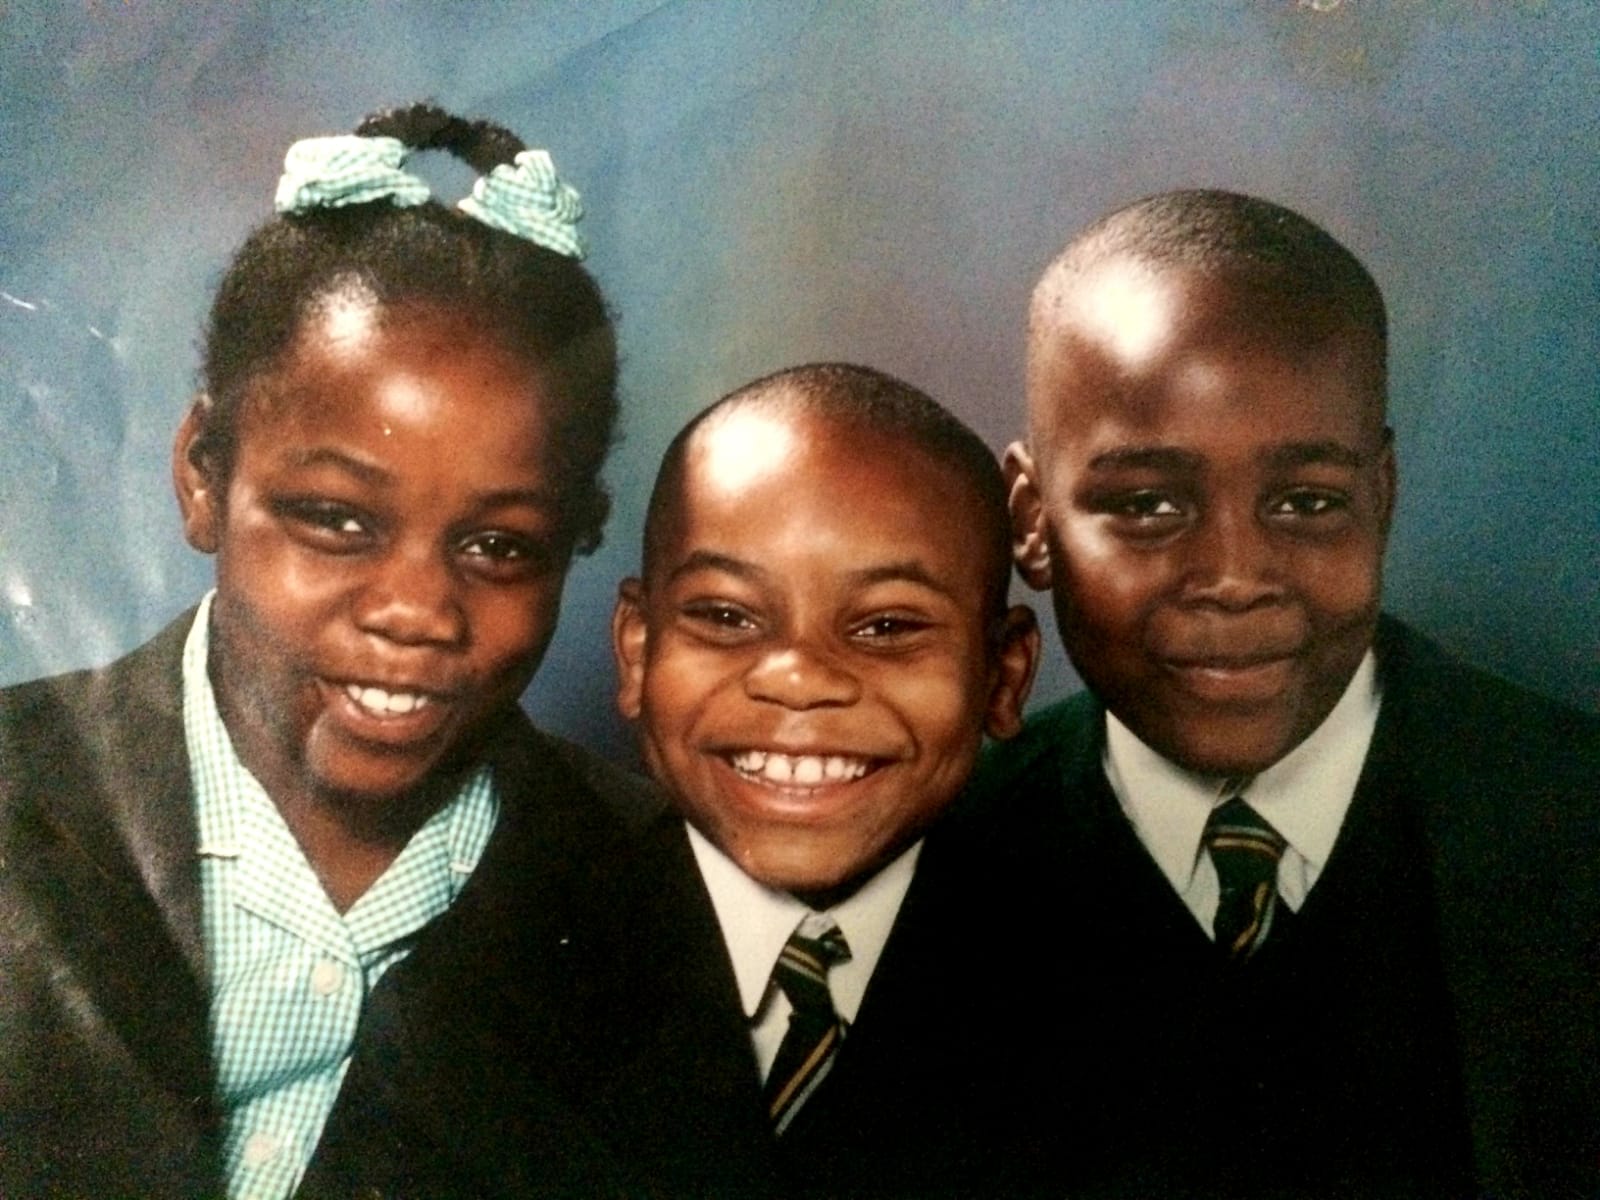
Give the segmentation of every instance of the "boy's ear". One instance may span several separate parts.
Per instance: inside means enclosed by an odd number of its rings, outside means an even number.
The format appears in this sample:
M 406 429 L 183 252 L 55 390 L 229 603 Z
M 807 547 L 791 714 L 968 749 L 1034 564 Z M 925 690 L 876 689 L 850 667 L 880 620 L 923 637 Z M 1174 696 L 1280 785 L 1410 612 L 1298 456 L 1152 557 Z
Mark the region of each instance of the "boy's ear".
M 1053 573 L 1048 544 L 1044 506 L 1037 488 L 1035 464 L 1022 442 L 1014 442 L 1005 451 L 1003 465 L 1007 486 L 1013 538 L 1012 549 L 1014 560 L 1024 580 L 1035 590 L 1047 590 L 1052 586 Z
M 1004 740 L 1015 736 L 1022 728 L 1024 707 L 1031 690 L 1040 657 L 1041 637 L 1033 611 L 1025 605 L 1014 606 L 1005 614 L 996 655 L 996 674 L 986 710 L 985 731 L 993 738 Z
M 621 714 L 629 720 L 638 720 L 642 711 L 645 663 L 648 638 L 648 625 L 643 608 L 643 585 L 640 579 L 629 577 L 620 584 L 612 621 L 612 643 L 618 678 L 617 706 Z
M 1393 428 L 1386 427 L 1384 431 L 1384 445 L 1378 467 L 1379 473 L 1381 527 L 1386 537 L 1391 526 L 1397 501 L 1398 483 L 1398 470 L 1394 444 Z
M 208 554 L 216 553 L 220 542 L 220 531 L 225 499 L 218 491 L 220 485 L 213 477 L 213 469 L 202 451 L 201 442 L 211 410 L 211 400 L 207 394 L 201 393 L 195 397 L 177 431 L 172 452 L 172 476 L 186 539 L 195 550 Z

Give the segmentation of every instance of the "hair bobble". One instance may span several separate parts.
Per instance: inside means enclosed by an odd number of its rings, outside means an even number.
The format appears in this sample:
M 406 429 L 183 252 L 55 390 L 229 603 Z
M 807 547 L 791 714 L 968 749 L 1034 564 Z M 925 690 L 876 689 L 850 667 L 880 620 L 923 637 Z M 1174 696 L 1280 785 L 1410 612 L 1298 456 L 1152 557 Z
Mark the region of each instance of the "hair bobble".
M 420 205 L 431 197 L 426 183 L 401 169 L 407 155 L 407 147 L 396 138 L 343 135 L 303 139 L 294 143 L 287 152 L 275 199 L 275 209 L 281 213 L 301 213 L 315 208 L 348 206 L 388 198 L 401 207 Z
M 583 212 L 578 192 L 558 178 L 550 155 L 544 150 L 526 150 L 517 154 L 512 165 L 501 164 L 477 180 L 470 195 L 459 201 L 458 208 L 485 224 L 531 241 L 572 258 L 583 259 L 586 247 L 575 227 Z
M 342 135 L 304 139 L 290 146 L 275 197 L 276 211 L 290 214 L 371 202 L 386 198 L 401 207 L 420 205 L 432 196 L 426 182 L 402 169 L 409 148 L 397 138 Z M 475 182 L 472 192 L 456 207 L 480 222 L 574 259 L 584 258 L 585 245 L 575 226 L 583 214 L 579 194 L 558 177 L 548 152 L 527 149 L 516 155 L 513 165 L 501 164 Z

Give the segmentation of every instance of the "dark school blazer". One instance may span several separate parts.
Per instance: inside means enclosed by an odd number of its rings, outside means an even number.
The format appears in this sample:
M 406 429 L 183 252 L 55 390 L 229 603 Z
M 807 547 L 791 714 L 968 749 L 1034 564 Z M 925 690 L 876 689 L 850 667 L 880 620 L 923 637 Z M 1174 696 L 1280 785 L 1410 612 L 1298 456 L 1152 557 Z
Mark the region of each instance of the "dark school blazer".
M 555 1195 L 534 1185 L 553 1154 L 550 1129 L 583 1130 L 576 1158 L 609 1164 L 617 1195 L 680 1198 L 1024 1196 L 1054 1194 L 1031 1174 L 1031 1148 L 1012 1115 L 1022 1096 L 1032 1097 L 1025 1028 L 1012 1019 L 1025 961 L 988 927 L 994 912 L 968 890 L 964 845 L 955 816 L 930 834 L 911 887 L 833 1070 L 781 1140 L 771 1133 L 761 1105 L 758 1072 L 726 947 L 679 816 L 664 813 L 641 824 L 606 872 L 609 928 L 592 924 L 581 1003 L 566 1019 L 543 1000 L 547 984 L 536 964 L 552 958 L 547 937 L 530 922 L 504 922 L 487 972 L 474 976 L 470 1005 L 421 977 L 409 960 L 390 970 L 398 988 L 417 992 L 415 1031 L 444 1030 L 410 1041 L 399 1033 L 375 1088 L 351 1072 L 346 1085 L 376 1099 L 352 1143 L 382 1141 L 394 1151 L 387 1179 L 368 1178 L 382 1195 L 509 1197 Z M 430 1087 L 427 1106 L 407 1099 Z
M 0 1196 L 215 1197 L 223 1194 L 211 1060 L 196 835 L 181 712 L 181 651 L 193 613 L 180 618 L 149 643 L 108 667 L 25 684 L 0 692 Z M 538 944 L 582 950 L 587 913 L 600 904 L 590 877 L 628 826 L 659 803 L 636 782 L 579 750 L 537 732 L 513 709 L 486 744 L 502 799 L 502 815 L 479 866 L 454 905 L 418 937 L 411 975 L 471 1006 L 477 947 L 491 943 L 507 913 L 527 911 L 526 891 L 538 894 Z M 373 993 L 358 1033 L 351 1079 L 382 1078 L 392 1029 L 427 1038 L 386 978 Z M 586 1135 L 577 1123 L 549 1130 L 554 1144 L 573 1149 L 547 1165 L 554 1183 L 603 1197 L 607 1167 L 578 1154 Z M 341 1147 L 344 1180 L 354 1196 L 362 1170 L 382 1146 L 350 1146 L 340 1133 L 368 1102 L 347 1079 L 323 1139 Z M 538 966 L 552 1010 L 564 1004 L 571 957 Z M 425 1089 L 408 1102 L 430 1103 Z
M 1422 846 L 1427 896 L 1463 1099 L 1474 1196 L 1539 1198 L 1600 1197 L 1600 721 L 1462 664 L 1396 620 L 1383 620 L 1375 646 L 1384 698 L 1352 810 L 1391 812 L 1407 824 L 1402 844 Z M 1123 870 L 1127 830 L 1106 827 L 1121 816 L 1110 796 L 1103 769 L 1104 709 L 1086 692 L 1034 715 L 1022 736 L 990 754 L 975 785 L 990 805 L 1008 812 L 996 854 L 1012 856 L 1014 871 L 1036 870 L 1047 855 L 1067 880 Z M 1082 1023 L 1122 1037 L 1116 1013 L 1095 1013 L 1092 1001 L 1075 1001 Z M 1092 996 L 1098 965 L 1080 960 L 1075 966 Z

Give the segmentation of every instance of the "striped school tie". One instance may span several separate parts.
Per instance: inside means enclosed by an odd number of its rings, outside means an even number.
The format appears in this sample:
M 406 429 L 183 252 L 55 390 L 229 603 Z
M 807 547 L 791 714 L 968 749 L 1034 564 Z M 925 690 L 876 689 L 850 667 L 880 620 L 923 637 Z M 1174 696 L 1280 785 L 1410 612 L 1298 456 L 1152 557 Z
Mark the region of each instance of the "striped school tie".
M 789 1026 L 767 1078 L 763 1095 L 775 1133 L 780 1135 L 827 1074 L 847 1027 L 835 1011 L 826 975 L 832 964 L 850 959 L 850 949 L 833 919 L 813 916 L 804 919 L 783 948 L 773 970 L 772 980 L 788 998 L 792 1007 Z
M 1231 960 L 1243 963 L 1261 947 L 1271 932 L 1279 905 L 1277 893 L 1277 866 L 1287 842 L 1240 796 L 1234 796 L 1213 810 L 1205 826 L 1204 843 L 1216 868 L 1220 887 L 1220 899 L 1213 926 L 1216 944 L 1224 949 Z

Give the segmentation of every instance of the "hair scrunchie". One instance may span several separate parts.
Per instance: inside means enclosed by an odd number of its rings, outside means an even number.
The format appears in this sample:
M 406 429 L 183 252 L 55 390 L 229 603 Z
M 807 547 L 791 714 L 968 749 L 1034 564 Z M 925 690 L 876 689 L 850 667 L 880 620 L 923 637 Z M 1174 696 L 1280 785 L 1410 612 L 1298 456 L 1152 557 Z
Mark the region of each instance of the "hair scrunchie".
M 402 207 L 420 205 L 431 198 L 426 182 L 401 169 L 410 151 L 398 138 L 340 135 L 303 139 L 289 147 L 275 197 L 275 209 L 281 213 L 302 213 L 312 209 L 365 203 L 387 198 Z M 512 165 L 501 164 L 475 182 L 471 193 L 456 205 L 462 212 L 487 225 L 577 260 L 585 257 L 585 245 L 575 226 L 583 212 L 578 192 L 559 178 L 549 154 L 542 150 L 526 150 L 517 154 Z
M 569 257 L 582 260 L 587 250 L 575 227 L 583 212 L 579 193 L 561 180 L 547 151 L 530 149 L 517 153 L 511 165 L 501 164 L 475 182 L 471 194 L 459 201 L 458 208 L 487 225 L 534 242 Z
M 401 169 L 407 155 L 407 146 L 396 138 L 341 135 L 303 139 L 289 147 L 275 197 L 275 209 L 281 213 L 298 213 L 321 207 L 340 207 L 388 198 L 401 207 L 420 205 L 431 197 L 427 183 Z

